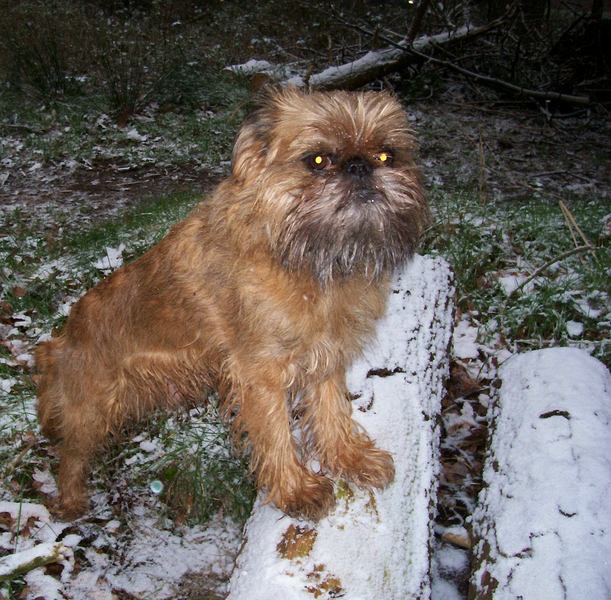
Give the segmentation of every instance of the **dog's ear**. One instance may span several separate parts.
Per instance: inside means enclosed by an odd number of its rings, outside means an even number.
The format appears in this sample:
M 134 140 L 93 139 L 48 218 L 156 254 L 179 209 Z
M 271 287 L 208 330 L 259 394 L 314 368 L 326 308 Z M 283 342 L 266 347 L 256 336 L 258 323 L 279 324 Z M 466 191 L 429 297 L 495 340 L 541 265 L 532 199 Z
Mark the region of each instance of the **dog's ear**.
M 287 106 L 294 104 L 297 98 L 302 96 L 303 92 L 291 87 L 282 87 L 274 85 L 266 85 L 258 91 L 254 101 L 255 107 L 243 124 L 238 134 L 234 147 L 232 157 L 232 175 L 240 181 L 254 181 L 264 169 L 266 163 L 273 159 L 272 136 L 279 116 Z
M 254 180 L 262 171 L 267 158 L 275 105 L 274 100 L 278 93 L 278 89 L 273 86 L 264 86 L 257 93 L 253 101 L 254 108 L 241 127 L 235 142 L 232 155 L 232 175 L 240 181 Z
M 268 145 L 267 138 L 263 124 L 263 117 L 258 110 L 250 115 L 243 124 L 239 132 L 233 149 L 232 158 L 232 176 L 241 181 L 254 180 L 261 171 L 265 161 L 266 151 Z

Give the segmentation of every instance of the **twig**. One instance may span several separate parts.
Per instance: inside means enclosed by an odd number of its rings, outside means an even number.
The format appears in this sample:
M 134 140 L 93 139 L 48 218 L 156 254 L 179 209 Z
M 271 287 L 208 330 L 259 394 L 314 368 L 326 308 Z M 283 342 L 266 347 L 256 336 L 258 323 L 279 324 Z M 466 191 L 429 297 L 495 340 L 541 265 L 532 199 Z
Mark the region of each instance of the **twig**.
M 19 124 L 3 123 L 0 122 L 0 128 L 19 130 L 25 131 L 29 133 L 42 134 L 49 130 L 40 129 L 27 125 L 23 124 Z
M 15 456 L 11 460 L 6 466 L 3 473 L 3 478 L 7 479 L 16 469 L 23 459 L 26 454 L 33 448 L 36 442 L 33 438 L 28 439 L 24 448 Z
M 577 247 L 580 245 L 575 234 L 575 230 L 573 226 L 573 223 L 565 210 L 565 206 L 562 200 L 559 200 L 559 204 L 564 217 L 575 247 Z M 579 256 L 580 260 L 583 262 L 583 256 Z M 572 218 L 572 213 L 571 216 Z
M 519 94 L 529 96 L 533 98 L 548 100 L 557 100 L 575 104 L 586 105 L 590 104 L 590 98 L 587 96 L 577 96 L 555 92 L 544 92 L 530 89 L 502 80 L 466 69 L 446 60 L 439 59 L 427 54 L 421 52 L 412 47 L 407 51 L 428 61 L 445 66 L 467 76 L 489 84 L 489 85 L 499 87 L 510 90 Z
M 580 228 L 574 216 L 562 199 L 559 199 L 559 205 L 560 207 L 576 247 L 580 246 L 579 245 L 574 232 L 577 232 L 586 246 L 590 246 L 592 256 L 596 261 L 596 256 L 591 242 Z M 580 258 L 583 263 L 583 259 L 581 256 Z
M 27 550 L 11 554 L 0 559 L 0 582 L 5 581 L 9 581 L 32 570 L 50 563 L 61 561 L 69 551 L 66 548 L 61 542 L 46 542 L 37 545 Z
M 479 168 L 480 172 L 479 177 L 479 196 L 480 204 L 486 204 L 486 195 L 485 191 L 486 185 L 486 168 L 485 159 L 483 138 L 481 129 L 480 127 L 479 134 Z
M 592 178 L 586 177 L 574 172 L 563 170 L 554 170 L 552 171 L 548 171 L 536 173 L 531 174 L 530 177 L 543 177 L 555 175 L 564 175 L 576 178 L 581 180 L 587 183 L 598 183 L 598 181 Z
M 570 210 L 566 205 L 563 200 L 559 200 L 560 207 L 566 218 L 579 234 L 585 245 L 592 247 L 592 243 L 583 232 L 579 226 L 574 216 Z
M 579 246 L 563 253 L 548 261 L 540 267 L 538 268 L 524 281 L 508 294 L 507 300 L 513 296 L 517 291 L 523 288 L 541 273 L 554 264 L 570 256 L 582 252 L 594 250 L 591 245 L 585 245 L 583 246 Z

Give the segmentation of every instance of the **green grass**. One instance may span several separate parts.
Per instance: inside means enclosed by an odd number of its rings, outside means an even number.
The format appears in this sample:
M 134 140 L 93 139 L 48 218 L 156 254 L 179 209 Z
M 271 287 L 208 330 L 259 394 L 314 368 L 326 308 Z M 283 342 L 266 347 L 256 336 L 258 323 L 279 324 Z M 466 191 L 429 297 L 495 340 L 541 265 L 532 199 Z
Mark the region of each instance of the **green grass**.
M 220 508 L 227 514 L 239 521 L 244 521 L 249 516 L 255 493 L 250 477 L 246 457 L 239 457 L 231 449 L 230 432 L 218 414 L 218 399 L 211 395 L 205 407 L 193 410 L 180 421 L 163 419 L 158 437 L 164 448 L 162 456 L 148 465 L 144 472 L 149 481 L 157 479 L 164 484 L 163 497 L 173 516 L 193 522 L 204 522 Z
M 0 255 L 5 266 L 0 273 L 1 291 L 0 300 L 7 315 L 22 314 L 33 322 L 11 338 L 31 349 L 40 334 L 62 326 L 66 311 L 59 310 L 63 303 L 74 300 L 104 276 L 93 264 L 104 255 L 105 248 L 125 243 L 124 261 L 134 260 L 160 239 L 174 223 L 185 217 L 199 199 L 195 194 L 181 193 L 164 196 L 146 203 L 116 219 L 50 241 L 30 222 L 26 225 L 25 215 L 14 213 L 10 221 L 13 225 L 8 236 L 0 238 Z M 101 488 L 109 489 L 118 478 L 129 489 L 135 488 L 147 493 L 149 480 L 160 479 L 166 486 L 161 497 L 168 513 L 181 520 L 204 522 L 219 509 L 237 519 L 246 519 L 255 495 L 245 459 L 231 453 L 227 426 L 222 423 L 213 403 L 207 408 L 177 416 L 158 415 L 142 425 L 147 436 L 156 439 L 163 452 L 152 461 L 145 460 L 141 468 L 130 466 L 124 461 L 139 452 L 138 443 L 128 441 L 114 448 L 116 466 L 112 472 L 103 466 L 95 474 Z M 35 389 L 29 377 L 21 365 L 10 365 L 12 358 L 6 348 L 0 347 L 0 378 L 16 380 L 9 394 L 1 393 L 0 424 L 0 497 L 21 497 L 40 500 L 32 481 L 33 469 L 48 466 L 49 460 L 45 447 L 36 441 Z
M 425 249 L 446 257 L 455 271 L 457 288 L 457 305 L 460 311 L 470 313 L 480 326 L 480 338 L 483 343 L 501 342 L 513 350 L 524 350 L 559 345 L 579 345 L 609 364 L 609 296 L 608 269 L 611 262 L 611 244 L 603 229 L 603 219 L 608 212 L 604 201 L 575 199 L 568 204 L 578 224 L 592 243 L 593 251 L 569 256 L 552 265 L 540 274 L 533 283 L 508 297 L 500 282 L 502 275 L 514 274 L 525 278 L 547 262 L 574 248 L 574 243 L 558 204 L 540 199 L 519 202 L 482 204 L 472 195 L 437 192 L 431 201 L 436 218 L 426 237 Z M 569 320 L 583 324 L 583 334 L 571 337 L 566 330 Z M 583 314 L 586 303 L 600 314 Z
M 122 243 L 126 245 L 124 260 L 129 261 L 139 256 L 165 234 L 172 224 L 185 217 L 200 197 L 191 193 L 174 193 L 140 205 L 137 209 L 122 215 L 120 219 L 110 220 L 73 233 L 71 229 L 60 237 L 50 238 L 45 234 L 45 222 L 54 215 L 47 215 L 39 222 L 17 209 L 7 216 L 6 221 L 12 225 L 7 236 L 0 238 L 0 256 L 5 267 L 0 274 L 2 289 L 0 300 L 8 302 L 15 313 L 24 312 L 40 325 L 55 327 L 62 318 L 57 313 L 60 304 L 67 296 L 79 294 L 102 278 L 103 274 L 92 264 L 104 255 L 105 247 L 115 247 Z
M 129 164 L 131 169 L 152 164 L 161 165 L 193 164 L 215 165 L 229 156 L 236 130 L 243 117 L 249 101 L 248 89 L 244 81 L 232 76 L 203 74 L 199 82 L 199 99 L 196 106 L 172 106 L 163 110 L 155 103 L 142 109 L 141 113 L 119 125 L 115 122 L 111 108 L 101 95 L 79 96 L 66 101 L 55 100 L 43 102 L 26 98 L 10 90 L 0 95 L 0 124 L 12 138 L 0 142 L 0 159 L 9 158 L 29 166 L 37 162 L 43 164 L 66 162 L 93 165 L 106 162 Z M 131 129 L 136 129 L 142 141 L 130 138 Z M 15 152 L 15 143 L 21 144 L 19 151 Z

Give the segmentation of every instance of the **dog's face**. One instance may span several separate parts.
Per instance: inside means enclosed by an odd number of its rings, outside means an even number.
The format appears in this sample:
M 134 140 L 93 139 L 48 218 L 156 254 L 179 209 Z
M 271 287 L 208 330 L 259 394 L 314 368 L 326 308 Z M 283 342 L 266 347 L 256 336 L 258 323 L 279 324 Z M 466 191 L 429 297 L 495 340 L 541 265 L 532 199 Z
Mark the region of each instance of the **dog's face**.
M 272 92 L 242 128 L 234 149 L 233 176 L 254 200 L 258 224 L 263 228 L 271 251 L 286 269 L 296 272 L 308 269 L 322 284 L 354 273 L 374 279 L 389 271 L 412 254 L 428 215 L 418 174 L 412 156 L 414 144 L 403 109 L 393 97 L 384 93 L 317 92 L 306 94 L 293 89 Z

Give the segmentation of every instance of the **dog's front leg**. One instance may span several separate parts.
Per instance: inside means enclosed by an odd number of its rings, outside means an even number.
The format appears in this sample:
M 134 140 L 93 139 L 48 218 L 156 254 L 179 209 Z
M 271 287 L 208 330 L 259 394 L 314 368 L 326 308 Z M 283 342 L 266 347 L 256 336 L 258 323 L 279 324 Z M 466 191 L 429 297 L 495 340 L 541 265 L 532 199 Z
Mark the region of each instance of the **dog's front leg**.
M 387 486 L 394 478 L 394 466 L 392 457 L 388 452 L 378 449 L 362 428 L 351 417 L 352 410 L 345 382 L 345 372 L 340 369 L 331 376 L 308 387 L 304 396 L 306 430 L 311 439 L 315 451 L 322 465 L 334 475 L 346 478 L 360 486 L 382 488 Z
M 252 450 L 251 465 L 256 474 L 258 487 L 267 491 L 269 501 L 289 515 L 317 520 L 326 515 L 335 502 L 332 480 L 309 470 L 299 461 L 290 425 L 290 415 L 287 399 L 287 391 L 276 378 L 268 373 L 262 372 L 249 378 L 248 383 L 241 382 L 239 394 L 239 405 L 238 426 L 247 433 Z

